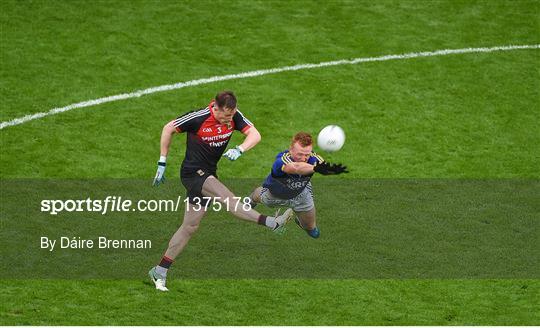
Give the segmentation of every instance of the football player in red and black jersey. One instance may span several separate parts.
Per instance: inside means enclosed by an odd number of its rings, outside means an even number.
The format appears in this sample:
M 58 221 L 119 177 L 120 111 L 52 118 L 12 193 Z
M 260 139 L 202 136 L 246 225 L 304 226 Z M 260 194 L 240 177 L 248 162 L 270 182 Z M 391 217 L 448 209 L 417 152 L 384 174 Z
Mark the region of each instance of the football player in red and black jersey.
M 242 206 L 235 206 L 238 199 L 217 177 L 217 164 L 222 156 L 234 161 L 238 159 L 242 154 L 255 146 L 261 139 L 261 135 L 254 126 L 238 109 L 235 95 L 229 91 L 222 91 L 214 98 L 206 108 L 189 112 L 166 124 L 163 129 L 161 137 L 161 154 L 156 175 L 154 179 L 154 186 L 164 182 L 164 174 L 166 166 L 166 160 L 173 135 L 180 133 L 187 132 L 187 143 L 185 157 L 182 163 L 180 172 L 181 180 L 187 191 L 188 202 L 185 210 L 183 223 L 170 240 L 169 245 L 159 264 L 150 270 L 149 275 L 158 290 L 167 291 L 165 286 L 167 271 L 174 260 L 186 246 L 192 235 L 197 229 L 202 218 L 206 212 L 206 207 L 200 205 L 209 197 L 224 204 L 226 208 L 238 218 L 264 225 L 276 232 L 282 232 L 284 226 L 292 216 L 292 210 L 288 209 L 281 215 L 275 217 L 263 215 L 252 209 L 247 209 Z M 225 152 L 232 134 L 236 130 L 240 131 L 246 136 L 243 143 Z

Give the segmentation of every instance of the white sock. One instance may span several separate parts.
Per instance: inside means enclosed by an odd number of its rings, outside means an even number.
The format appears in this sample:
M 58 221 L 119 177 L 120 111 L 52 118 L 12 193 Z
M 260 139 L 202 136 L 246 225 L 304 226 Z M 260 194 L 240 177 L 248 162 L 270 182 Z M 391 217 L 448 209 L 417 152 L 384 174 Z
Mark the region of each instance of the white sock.
M 162 275 L 160 276 L 166 277 L 168 269 L 160 266 L 158 265 L 155 270 L 157 274 Z

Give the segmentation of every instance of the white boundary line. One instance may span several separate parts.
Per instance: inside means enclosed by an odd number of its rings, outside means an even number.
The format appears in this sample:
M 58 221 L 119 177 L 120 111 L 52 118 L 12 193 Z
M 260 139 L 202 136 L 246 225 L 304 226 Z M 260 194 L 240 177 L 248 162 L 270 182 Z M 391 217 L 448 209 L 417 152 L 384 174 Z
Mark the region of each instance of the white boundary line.
M 478 53 L 484 53 L 524 49 L 540 49 L 540 44 L 533 45 L 514 45 L 476 48 L 448 49 L 433 51 L 408 53 L 404 54 L 382 56 L 323 62 L 316 64 L 302 64 L 291 66 L 245 72 L 220 76 L 216 76 L 172 84 L 153 87 L 128 93 L 120 94 L 82 102 L 76 103 L 62 107 L 54 108 L 46 112 L 41 112 L 24 116 L 0 123 L 0 129 L 25 123 L 29 121 L 65 112 L 73 109 L 93 106 L 105 103 L 139 97 L 154 93 L 178 89 L 221 81 L 246 78 L 278 73 L 286 71 L 291 71 L 341 65 L 380 61 L 407 59 L 423 57 L 442 56 L 455 54 Z

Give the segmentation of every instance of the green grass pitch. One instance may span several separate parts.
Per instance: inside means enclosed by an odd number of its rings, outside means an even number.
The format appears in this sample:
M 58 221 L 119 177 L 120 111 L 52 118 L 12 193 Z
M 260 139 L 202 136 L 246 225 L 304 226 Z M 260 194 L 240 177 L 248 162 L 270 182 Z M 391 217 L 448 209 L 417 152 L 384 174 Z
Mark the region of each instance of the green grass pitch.
M 537 199 L 540 156 L 540 49 L 441 56 L 334 66 L 217 82 L 69 111 L 0 130 L 0 173 L 2 194 L 0 212 L 0 325 L 528 325 L 540 323 L 537 307 L 540 288 L 539 222 Z M 5 1 L 0 2 L 1 122 L 87 100 L 201 78 L 308 63 L 425 51 L 512 45 L 536 45 L 540 43 L 540 1 L 532 1 L 262 1 L 93 1 Z M 348 136 L 343 150 L 323 157 L 348 164 L 351 173 L 336 180 L 344 186 L 368 179 L 447 179 L 451 181 L 519 181 L 530 184 L 531 193 L 500 202 L 502 212 L 481 208 L 450 224 L 428 220 L 438 207 L 425 206 L 420 213 L 427 225 L 414 223 L 414 209 L 394 221 L 376 221 L 377 214 L 407 209 L 402 203 L 378 209 L 369 194 L 354 198 L 355 205 L 341 211 L 343 218 L 332 221 L 332 199 L 322 201 L 318 219 L 324 235 L 316 242 L 292 228 L 280 239 L 225 215 L 223 221 L 208 219 L 173 268 L 169 294 L 158 294 L 145 279 L 146 272 L 160 257 L 164 244 L 180 223 L 178 215 L 160 215 L 160 244 L 152 250 L 151 262 L 129 264 L 136 277 L 128 279 L 33 279 L 32 265 L 7 256 L 15 245 L 22 253 L 35 251 L 37 244 L 12 243 L 13 236 L 37 233 L 33 221 L 9 217 L 13 206 L 6 188 L 16 179 L 61 179 L 120 178 L 152 179 L 159 154 L 159 136 L 164 123 L 187 111 L 205 106 L 218 90 L 234 89 L 243 111 L 264 136 L 260 144 L 234 163 L 220 162 L 220 177 L 261 179 L 267 175 L 273 156 L 287 147 L 291 135 L 300 129 L 316 134 L 324 125 L 339 124 Z M 488 253 L 508 260 L 494 276 L 485 277 L 472 270 L 447 276 L 435 270 L 430 274 L 398 273 L 418 259 L 410 254 L 411 241 L 436 235 L 445 242 L 450 270 L 481 250 L 469 248 L 475 240 L 485 240 Z M 362 261 L 353 263 L 366 272 L 355 276 L 348 266 L 323 267 L 329 275 L 311 277 L 300 269 L 315 267 L 319 258 L 330 260 L 334 250 L 336 258 L 372 260 L 391 271 L 379 272 Z M 279 273 L 279 266 L 256 247 L 282 247 L 300 272 L 296 278 Z M 183 135 L 173 141 L 166 174 L 170 184 L 177 182 L 177 169 L 183 157 Z M 262 275 L 243 274 L 256 263 L 266 270 Z M 346 206 L 348 189 L 344 188 L 334 202 Z M 220 272 L 231 272 L 238 267 L 238 277 L 219 278 Z M 321 192 L 325 181 L 317 176 L 313 186 Z M 495 217 L 488 222 L 479 217 L 484 209 Z M 404 261 L 399 265 L 382 255 L 391 254 Z M 306 253 L 293 254 L 295 244 L 305 247 Z M 238 232 L 228 239 L 220 234 L 221 230 Z M 401 200 L 410 200 L 422 207 L 422 197 Z M 346 247 L 357 240 L 363 249 Z M 510 270 L 514 263 L 528 270 Z M 509 247 L 498 249 L 494 239 Z M 32 199 L 22 193 L 18 200 Z M 203 264 L 205 254 L 213 261 Z M 241 140 L 237 133 L 230 144 Z M 349 242 L 339 248 L 338 240 Z M 206 270 L 197 278 L 197 269 Z M 90 226 L 98 230 L 108 226 Z

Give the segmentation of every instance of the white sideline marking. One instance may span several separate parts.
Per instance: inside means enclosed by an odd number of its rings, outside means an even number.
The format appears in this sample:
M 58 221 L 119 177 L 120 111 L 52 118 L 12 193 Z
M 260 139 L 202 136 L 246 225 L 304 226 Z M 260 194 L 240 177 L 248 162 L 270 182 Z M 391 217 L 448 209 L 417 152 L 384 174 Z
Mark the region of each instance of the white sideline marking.
M 105 103 L 138 97 L 149 94 L 205 84 L 221 81 L 246 78 L 278 73 L 286 71 L 291 71 L 349 64 L 355 64 L 367 62 L 407 59 L 423 57 L 442 56 L 454 54 L 477 53 L 486 53 L 498 51 L 505 51 L 523 49 L 536 49 L 540 48 L 540 44 L 534 45 L 516 45 L 476 48 L 448 49 L 433 51 L 408 53 L 404 54 L 380 56 L 376 57 L 358 58 L 324 62 L 316 64 L 302 64 L 291 66 L 245 72 L 220 76 L 216 76 L 172 84 L 159 86 L 137 91 L 90 100 L 69 105 L 64 107 L 54 108 L 46 112 L 41 112 L 2 122 L 0 125 L 0 130 L 4 128 L 21 124 L 33 120 L 79 108 L 88 107 Z

